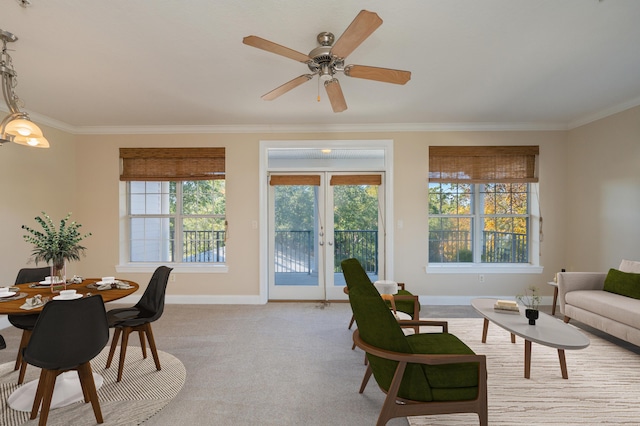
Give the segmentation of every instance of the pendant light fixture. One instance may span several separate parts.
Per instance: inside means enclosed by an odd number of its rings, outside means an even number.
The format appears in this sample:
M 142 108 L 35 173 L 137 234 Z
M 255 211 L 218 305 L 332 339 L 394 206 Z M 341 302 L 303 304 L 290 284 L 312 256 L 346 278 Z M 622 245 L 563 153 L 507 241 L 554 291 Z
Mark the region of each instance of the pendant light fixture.
M 8 142 L 12 142 L 32 147 L 48 148 L 49 144 L 39 127 L 31 121 L 28 114 L 20 109 L 22 102 L 18 96 L 14 93 L 14 89 L 17 84 L 17 75 L 13 67 L 12 59 L 7 50 L 7 43 L 16 41 L 17 37 L 11 33 L 0 29 L 0 39 L 2 42 L 2 50 L 0 58 L 0 72 L 2 79 L 2 89 L 5 102 L 9 110 L 9 114 L 0 123 L 0 145 Z

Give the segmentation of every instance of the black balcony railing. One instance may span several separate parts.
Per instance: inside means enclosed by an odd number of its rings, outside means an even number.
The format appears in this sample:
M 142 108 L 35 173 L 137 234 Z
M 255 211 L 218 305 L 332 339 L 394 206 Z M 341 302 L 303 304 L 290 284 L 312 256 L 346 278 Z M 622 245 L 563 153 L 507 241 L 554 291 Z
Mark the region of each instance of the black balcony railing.
M 275 231 L 275 273 L 305 273 L 310 274 L 318 269 L 314 248 L 315 244 L 313 231 L 308 230 L 294 231 Z M 334 231 L 334 272 L 340 272 L 340 264 L 342 260 L 353 257 L 358 259 L 368 273 L 377 274 L 378 268 L 377 262 L 378 254 L 378 231 L 358 230 L 349 230 L 347 231 Z
M 313 231 L 308 230 L 296 231 L 275 231 L 275 272 L 293 272 L 310 274 L 317 269 Z M 355 258 L 359 260 L 367 272 L 373 274 L 378 274 L 378 231 L 368 230 L 343 230 L 334 232 L 334 272 L 340 272 L 340 263 L 346 258 Z M 483 235 L 482 262 L 489 263 L 528 263 L 527 234 L 489 231 L 484 231 Z M 183 231 L 184 262 L 225 262 L 225 231 Z M 431 262 L 472 262 L 470 235 L 465 231 L 430 231 L 429 256 Z
M 491 231 L 483 231 L 483 240 L 481 258 L 482 263 L 528 263 L 528 240 L 526 234 Z M 435 231 L 431 230 L 430 234 L 429 247 L 429 261 L 435 263 L 466 262 L 473 262 L 470 232 L 466 231 L 451 231 L 447 230 Z
M 225 231 L 183 231 L 183 262 L 225 262 Z
M 334 231 L 334 243 L 335 247 L 334 256 L 334 272 L 341 272 L 340 266 L 342 261 L 349 258 L 357 258 L 367 273 L 377 275 L 378 273 L 378 231 L 372 230 L 342 230 L 340 231 Z
M 305 273 L 310 274 L 316 269 L 314 252 L 313 235 L 313 231 L 275 231 L 275 272 Z
M 527 235 L 514 233 L 490 231 L 483 231 L 483 247 L 482 258 L 483 262 L 494 263 L 528 263 L 528 257 Z

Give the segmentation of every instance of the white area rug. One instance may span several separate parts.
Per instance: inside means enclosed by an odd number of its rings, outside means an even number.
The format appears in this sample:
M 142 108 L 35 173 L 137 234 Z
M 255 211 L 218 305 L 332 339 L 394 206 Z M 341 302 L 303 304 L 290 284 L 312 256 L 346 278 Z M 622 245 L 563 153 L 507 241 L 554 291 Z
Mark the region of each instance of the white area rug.
M 486 344 L 481 343 L 483 319 L 449 319 L 449 332 L 459 337 L 478 354 L 486 354 L 488 367 L 488 408 L 490 425 L 564 425 L 640 425 L 640 355 L 585 331 L 591 342 L 590 346 L 583 350 L 565 351 L 568 371 L 568 380 L 562 379 L 557 350 L 532 343 L 531 379 L 524 379 L 524 340 L 518 337 L 515 344 L 510 343 L 510 333 L 491 323 Z M 478 425 L 478 417 L 474 414 L 445 415 L 413 417 L 408 419 L 411 426 L 435 425 L 442 426 Z
M 140 347 L 128 346 L 123 378 L 120 384 L 116 382 L 118 365 L 119 347 L 116 352 L 114 361 L 109 369 L 104 369 L 109 347 L 107 346 L 91 363 L 93 372 L 104 376 L 104 385 L 98 390 L 98 394 L 105 425 L 139 425 L 159 411 L 175 397 L 182 388 L 186 377 L 185 367 L 176 357 L 158 350 L 162 369 L 157 372 L 149 349 L 147 359 L 143 359 Z M 14 362 L 0 365 L 0 426 L 37 425 L 39 418 L 29 421 L 29 413 L 14 410 L 7 406 L 7 398 L 17 387 L 18 372 L 13 370 Z M 50 411 L 47 426 L 93 425 L 97 423 L 90 403 L 79 402 Z M 38 379 L 40 369 L 28 365 L 25 382 Z

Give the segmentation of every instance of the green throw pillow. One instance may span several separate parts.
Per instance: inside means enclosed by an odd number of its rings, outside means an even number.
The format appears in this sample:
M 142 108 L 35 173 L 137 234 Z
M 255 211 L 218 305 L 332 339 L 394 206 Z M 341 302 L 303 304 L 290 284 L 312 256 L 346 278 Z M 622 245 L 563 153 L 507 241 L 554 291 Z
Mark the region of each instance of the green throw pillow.
M 637 299 L 640 299 L 640 274 L 623 272 L 615 269 L 610 269 L 605 280 L 603 289 L 606 291 Z

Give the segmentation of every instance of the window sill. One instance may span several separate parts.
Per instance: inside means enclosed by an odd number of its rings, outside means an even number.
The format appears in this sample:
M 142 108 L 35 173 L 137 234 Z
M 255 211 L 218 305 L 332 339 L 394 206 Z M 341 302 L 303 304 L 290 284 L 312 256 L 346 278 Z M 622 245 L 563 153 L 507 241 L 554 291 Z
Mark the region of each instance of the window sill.
M 158 266 L 167 266 L 173 268 L 173 273 L 228 273 L 229 269 L 226 264 L 197 264 L 175 263 L 160 263 L 129 263 L 116 265 L 116 272 L 121 273 L 144 273 L 153 272 Z
M 465 264 L 455 263 L 457 264 L 435 265 L 428 265 L 424 268 L 427 274 L 468 274 L 475 273 L 516 274 L 540 274 L 544 271 L 544 266 L 532 265 L 528 264 L 518 265 L 511 264 L 507 265 L 488 264 L 484 265 L 474 264 Z

